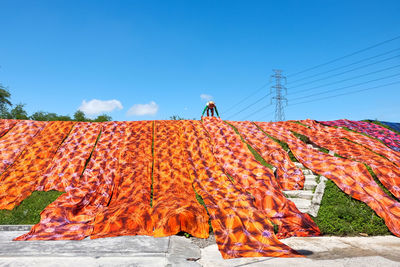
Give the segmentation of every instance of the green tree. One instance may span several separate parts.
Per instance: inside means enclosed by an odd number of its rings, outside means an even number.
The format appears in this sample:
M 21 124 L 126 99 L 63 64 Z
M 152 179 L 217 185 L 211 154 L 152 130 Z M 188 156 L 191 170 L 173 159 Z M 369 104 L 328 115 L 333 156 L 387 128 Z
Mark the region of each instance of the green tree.
M 108 115 L 104 114 L 100 115 L 92 121 L 96 122 L 100 122 L 111 121 L 112 119 L 112 117 Z
M 78 110 L 74 113 L 74 115 L 73 116 L 75 121 L 83 121 L 81 122 L 89 121 L 89 120 L 82 111 Z
M 27 112 L 24 109 L 25 104 L 17 104 L 14 108 L 10 110 L 10 118 L 12 119 L 16 119 L 25 120 L 29 119 Z
M 1 84 L 0 85 L 0 118 L 8 118 L 10 115 L 8 111 L 8 108 L 12 106 L 12 104 L 10 100 L 11 95 L 9 91 Z

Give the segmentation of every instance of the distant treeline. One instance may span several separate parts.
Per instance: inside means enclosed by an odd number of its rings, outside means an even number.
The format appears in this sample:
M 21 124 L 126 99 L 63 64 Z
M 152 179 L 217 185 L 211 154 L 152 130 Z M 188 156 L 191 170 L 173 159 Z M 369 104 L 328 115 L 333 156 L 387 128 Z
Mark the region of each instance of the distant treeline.
M 59 115 L 55 113 L 40 111 L 38 111 L 30 115 L 26 111 L 24 108 L 25 104 L 12 104 L 10 100 L 11 94 L 7 88 L 0 84 L 0 119 L 18 119 L 25 120 L 50 121 L 77 121 L 94 122 L 98 122 L 111 121 L 112 117 L 108 115 L 104 114 L 98 116 L 94 119 L 87 118 L 83 112 L 79 110 L 74 113 L 72 118 L 68 115 Z

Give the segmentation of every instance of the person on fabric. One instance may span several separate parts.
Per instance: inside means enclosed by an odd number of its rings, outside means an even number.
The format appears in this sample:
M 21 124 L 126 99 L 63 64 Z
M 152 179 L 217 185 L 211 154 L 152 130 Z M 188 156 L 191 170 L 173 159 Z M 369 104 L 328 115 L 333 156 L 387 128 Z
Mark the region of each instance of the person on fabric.
M 220 119 L 220 116 L 219 116 L 217 108 L 214 102 L 213 101 L 209 101 L 208 103 L 207 101 L 206 107 L 204 109 L 201 117 L 203 117 L 205 112 L 207 111 L 207 116 L 211 116 L 209 114 L 209 111 L 211 111 L 211 115 L 213 118 L 214 116 L 214 108 L 216 113 L 216 114 Z

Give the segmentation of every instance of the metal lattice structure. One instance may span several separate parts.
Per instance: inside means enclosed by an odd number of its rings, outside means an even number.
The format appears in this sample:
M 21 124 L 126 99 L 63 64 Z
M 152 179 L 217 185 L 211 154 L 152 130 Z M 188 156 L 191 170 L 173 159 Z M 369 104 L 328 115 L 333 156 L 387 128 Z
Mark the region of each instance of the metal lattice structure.
M 287 107 L 288 101 L 286 97 L 285 97 L 287 93 L 287 88 L 283 85 L 286 84 L 286 77 L 282 75 L 282 70 L 273 69 L 274 73 L 275 74 L 271 75 L 271 79 L 274 78 L 275 80 L 275 85 L 271 86 L 271 90 L 270 92 L 271 94 L 275 93 L 275 96 L 271 98 L 271 104 L 273 100 L 274 102 L 275 100 L 275 121 L 284 121 L 285 119 L 284 109 L 283 102 L 285 102 Z M 284 81 L 284 84 L 281 82 Z

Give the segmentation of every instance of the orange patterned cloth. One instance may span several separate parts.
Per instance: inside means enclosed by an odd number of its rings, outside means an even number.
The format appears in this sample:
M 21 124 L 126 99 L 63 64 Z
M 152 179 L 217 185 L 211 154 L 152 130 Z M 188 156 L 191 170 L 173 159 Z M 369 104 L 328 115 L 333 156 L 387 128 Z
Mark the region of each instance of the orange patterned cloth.
M 187 162 L 184 156 L 183 142 L 183 138 L 180 132 L 182 125 L 182 121 L 155 121 L 154 151 L 153 197 L 153 204 L 152 219 L 154 223 L 154 230 L 153 235 L 157 237 L 172 235 L 183 231 L 200 238 L 207 238 L 209 234 L 208 216 L 205 209 L 197 202 L 187 168 Z
M 337 154 L 344 157 L 368 164 L 381 182 L 392 194 L 398 198 L 400 198 L 400 167 L 383 157 L 375 153 L 361 145 L 354 143 L 342 138 L 338 138 L 330 132 L 325 133 L 312 129 L 311 129 L 299 124 L 290 122 L 279 123 L 285 128 L 304 135 L 308 137 L 310 141 L 317 145 L 328 149 L 335 152 Z
M 274 177 L 272 170 L 260 164 L 241 140 L 231 127 L 226 124 L 220 119 L 210 117 L 206 117 L 202 123 L 210 135 L 214 146 L 213 153 L 224 169 L 242 189 L 252 194 L 255 198 L 256 206 L 264 211 L 273 222 L 279 226 L 277 235 L 280 239 L 292 236 L 315 236 L 320 235 L 320 230 L 308 215 L 300 212 L 297 208 L 294 203 L 288 200 L 279 189 L 279 187 Z
M 115 180 L 118 180 L 119 148 L 123 142 L 125 131 L 125 122 L 104 122 L 102 125 L 102 130 L 100 138 L 86 169 L 80 179 L 76 180 L 76 184 L 72 183 L 69 187 L 65 189 L 66 193 L 62 195 L 55 201 L 45 208 L 41 214 L 41 221 L 37 224 L 33 226 L 30 232 L 15 239 L 16 240 L 79 240 L 83 239 L 91 234 L 93 230 L 93 223 L 97 213 L 103 209 L 109 203 L 113 190 Z
M 99 136 L 101 128 L 101 123 L 78 122 L 72 129 L 68 136 L 57 151 L 51 163 L 43 172 L 38 182 L 36 190 L 41 191 L 55 190 L 62 191 L 68 191 L 68 186 L 72 184 L 77 184 L 81 176 L 85 166 L 85 164 L 89 158 L 92 151 L 93 151 L 96 141 Z
M 244 191 L 230 180 L 221 168 L 212 151 L 210 142 L 206 132 L 199 121 L 183 121 L 182 123 L 184 146 L 187 159 L 189 172 L 194 182 L 194 187 L 197 192 L 203 199 L 210 215 L 213 229 L 218 246 L 223 258 L 250 257 L 302 257 L 298 253 L 278 240 L 273 231 L 273 227 L 265 213 L 256 208 L 254 201 L 250 194 Z
M 127 122 L 126 133 L 124 141 L 119 148 L 120 150 L 119 177 L 119 181 L 114 182 L 114 189 L 112 197 L 108 206 L 97 214 L 94 225 L 94 230 L 90 238 L 95 238 L 125 235 L 152 235 L 153 229 L 153 225 L 151 217 L 151 208 L 150 204 L 151 198 L 152 152 L 153 121 L 140 121 L 138 122 Z
M 25 148 L 25 147 L 31 143 L 36 134 L 40 132 L 47 123 L 48 122 L 31 121 L 25 120 L 20 121 L 9 131 L 0 139 L 0 151 L 1 155 L 0 164 L 0 174 L 10 165 L 14 162 L 14 161 L 21 153 Z
M 277 168 L 278 182 L 280 185 L 282 190 L 297 190 L 303 188 L 305 179 L 304 175 L 300 169 L 296 167 L 294 163 L 291 161 L 289 156 L 285 150 L 276 142 L 269 138 L 256 127 L 253 123 L 246 121 L 242 122 L 228 121 L 228 123 L 236 127 L 240 134 L 248 144 L 258 152 L 266 162 L 276 167 Z
M 69 132 L 74 123 L 75 122 L 49 122 L 46 126 L 35 138 L 22 154 L 0 177 L 0 209 L 7 209 L 11 210 L 32 193 L 36 188 L 39 177 L 42 172 L 50 163 L 58 147 Z
M 264 131 L 274 137 L 282 141 L 286 142 L 297 159 L 305 166 L 314 172 L 324 176 L 334 182 L 342 191 L 356 199 L 364 202 L 376 212 L 379 217 L 383 218 L 390 231 L 396 236 L 400 236 L 400 203 L 395 201 L 386 194 L 384 192 L 374 180 L 364 165 L 358 162 L 343 158 L 332 156 L 309 147 L 303 142 L 296 137 L 288 130 L 281 126 L 283 124 L 273 123 L 257 122 L 256 124 Z
M 14 125 L 19 121 L 15 120 L 1 119 L 0 120 L 0 137 L 1 137 L 9 131 L 10 129 L 14 127 Z

